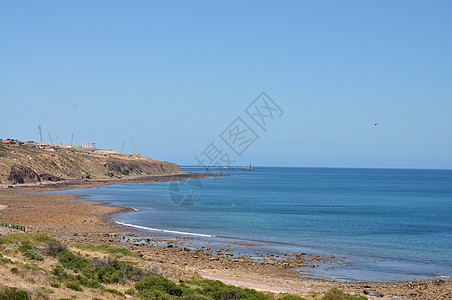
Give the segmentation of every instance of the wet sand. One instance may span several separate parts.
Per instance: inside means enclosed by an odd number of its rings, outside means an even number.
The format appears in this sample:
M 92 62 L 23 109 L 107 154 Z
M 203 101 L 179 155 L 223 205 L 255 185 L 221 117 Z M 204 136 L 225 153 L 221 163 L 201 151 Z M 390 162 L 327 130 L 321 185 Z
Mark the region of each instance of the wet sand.
M 131 210 L 129 208 L 106 206 L 101 203 L 82 201 L 72 201 L 80 199 L 78 195 L 41 193 L 47 191 L 81 188 L 117 183 L 166 181 L 191 176 L 186 174 L 167 176 L 148 176 L 124 180 L 78 181 L 36 185 L 18 186 L 11 188 L 0 188 L 0 213 L 1 221 L 29 227 L 29 232 L 45 232 L 69 244 L 77 242 L 100 244 L 104 243 L 129 248 L 144 259 L 157 263 L 168 269 L 179 269 L 173 274 L 197 274 L 210 279 L 217 279 L 229 284 L 278 293 L 290 292 L 306 297 L 314 293 L 326 291 L 335 286 L 351 293 L 358 293 L 372 299 L 391 299 L 395 296 L 405 299 L 452 299 L 452 280 L 438 280 L 382 283 L 350 282 L 338 282 L 307 277 L 309 268 L 315 268 L 318 264 L 332 259 L 301 253 L 290 253 L 281 257 L 265 256 L 265 259 L 255 260 L 246 255 L 241 255 L 230 249 L 211 249 L 205 246 L 195 247 L 187 247 L 189 238 L 173 237 L 163 237 L 159 234 L 142 233 L 127 227 L 120 226 L 112 221 L 111 215 Z M 168 274 L 170 278 L 177 280 L 182 276 Z M 200 177 L 205 175 L 194 175 Z

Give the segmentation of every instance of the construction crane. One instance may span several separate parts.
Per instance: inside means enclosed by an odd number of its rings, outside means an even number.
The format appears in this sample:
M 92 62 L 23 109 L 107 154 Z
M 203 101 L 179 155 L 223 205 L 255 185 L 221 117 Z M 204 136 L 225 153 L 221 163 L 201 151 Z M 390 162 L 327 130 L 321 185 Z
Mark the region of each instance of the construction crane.
M 41 127 L 38 123 L 38 128 L 40 140 L 40 143 L 42 143 L 42 136 Z
M 122 154 L 125 143 L 124 141 L 121 148 L 120 154 Z
M 131 142 L 133 146 L 135 153 L 136 155 L 137 153 L 136 148 L 134 144 L 133 140 L 131 137 Z

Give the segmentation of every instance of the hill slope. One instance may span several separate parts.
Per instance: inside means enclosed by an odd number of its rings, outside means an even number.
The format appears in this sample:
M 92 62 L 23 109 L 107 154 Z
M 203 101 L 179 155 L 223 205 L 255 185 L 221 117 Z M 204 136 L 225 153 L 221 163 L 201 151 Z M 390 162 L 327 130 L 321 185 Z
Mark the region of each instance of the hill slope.
M 46 181 L 55 181 L 75 179 L 101 179 L 116 178 L 136 176 L 177 174 L 183 173 L 177 164 L 142 157 L 138 155 L 104 154 L 89 153 L 77 151 L 69 149 L 39 149 L 26 146 L 8 145 L 0 145 L 0 183 L 32 183 Z

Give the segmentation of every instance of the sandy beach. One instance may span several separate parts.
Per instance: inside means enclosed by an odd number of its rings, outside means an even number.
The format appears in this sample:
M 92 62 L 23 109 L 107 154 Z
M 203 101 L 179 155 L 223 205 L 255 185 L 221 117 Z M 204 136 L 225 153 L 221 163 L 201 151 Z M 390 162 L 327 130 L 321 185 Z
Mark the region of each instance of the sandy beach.
M 111 215 L 131 210 L 127 208 L 101 205 L 102 203 L 79 201 L 79 195 L 44 193 L 44 191 L 63 190 L 77 188 L 84 188 L 115 183 L 165 181 L 175 179 L 175 176 L 149 176 L 124 180 L 106 181 L 84 181 L 64 182 L 52 185 L 26 185 L 0 189 L 0 207 L 1 221 L 24 226 L 31 232 L 42 232 L 54 236 L 68 244 L 81 243 L 108 244 L 118 246 L 127 247 L 146 260 L 160 264 L 167 272 L 169 278 L 176 280 L 192 278 L 200 275 L 204 278 L 219 280 L 229 284 L 277 293 L 293 293 L 305 297 L 325 291 L 335 286 L 353 294 L 358 293 L 372 299 L 452 299 L 452 280 L 440 280 L 376 283 L 358 282 L 338 282 L 310 278 L 302 271 L 330 259 L 302 253 L 289 253 L 283 257 L 271 257 L 265 260 L 257 261 L 245 255 L 236 254 L 230 249 L 215 250 L 203 246 L 196 248 L 186 246 L 190 238 L 172 237 L 163 237 L 157 233 L 144 234 L 129 227 L 120 226 L 112 221 Z

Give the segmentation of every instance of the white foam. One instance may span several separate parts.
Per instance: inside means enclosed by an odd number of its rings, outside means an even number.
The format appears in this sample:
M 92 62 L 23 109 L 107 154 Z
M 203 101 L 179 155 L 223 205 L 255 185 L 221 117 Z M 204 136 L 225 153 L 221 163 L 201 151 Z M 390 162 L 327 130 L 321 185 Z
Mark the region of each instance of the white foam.
M 169 233 L 185 235 L 199 236 L 204 237 L 216 237 L 213 235 L 202 234 L 185 232 L 178 231 L 168 230 L 153 228 L 137 225 L 130 224 L 116 221 L 114 222 L 117 223 L 117 224 L 146 230 L 153 231 Z

